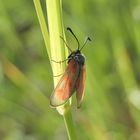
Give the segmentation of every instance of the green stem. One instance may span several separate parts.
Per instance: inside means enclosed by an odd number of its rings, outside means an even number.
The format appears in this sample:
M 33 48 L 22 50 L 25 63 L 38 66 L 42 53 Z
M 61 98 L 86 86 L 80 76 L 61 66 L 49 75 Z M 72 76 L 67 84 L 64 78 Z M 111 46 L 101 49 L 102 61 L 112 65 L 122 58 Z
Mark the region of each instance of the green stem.
M 41 6 L 40 1 L 41 0 L 33 0 L 37 14 L 41 29 L 45 43 L 47 51 L 49 56 L 49 60 L 50 60 L 53 72 L 53 75 L 58 75 L 64 72 L 64 71 L 66 67 L 66 63 L 64 63 L 60 65 L 59 63 L 55 63 L 51 62 L 51 59 L 58 61 L 65 60 L 68 53 L 68 51 L 65 46 L 64 43 L 60 37 L 60 36 L 64 37 L 64 31 L 62 19 L 62 12 L 61 1 L 59 0 L 46 0 L 47 9 L 48 23 L 49 29 L 49 33 L 48 35 L 48 30 L 45 21 Z M 76 136 L 74 126 L 70 109 L 70 104 L 68 101 L 68 103 L 62 106 L 56 108 L 61 115 L 63 115 L 64 120 L 66 127 L 69 139 L 70 140 L 76 140 Z M 55 87 L 60 79 L 59 78 L 61 77 L 54 77 L 54 87 Z
M 48 52 L 49 60 L 51 60 L 50 49 L 50 43 L 48 31 L 45 20 L 44 16 L 40 2 L 40 0 L 33 0 L 35 8 L 39 22 L 41 29 L 41 30 L 44 40 L 47 51 Z
M 63 40 L 59 37 L 61 36 L 64 37 L 63 27 L 61 11 L 60 6 L 60 1 L 58 0 L 46 0 L 47 11 L 48 19 L 49 33 L 50 37 L 50 41 L 51 59 L 57 61 L 61 61 L 66 59 L 65 52 L 65 48 Z M 65 63 L 60 63 L 62 64 L 52 62 L 52 65 L 53 75 L 58 75 L 64 72 L 66 65 Z M 56 86 L 58 82 L 60 77 L 54 77 L 54 86 Z
M 69 140 L 76 140 L 76 136 L 73 122 L 72 117 L 72 115 L 70 109 L 63 115 L 65 124 L 67 131 Z
M 47 11 L 48 21 L 49 30 L 50 40 L 51 59 L 57 61 L 61 61 L 66 59 L 66 52 L 68 51 L 63 41 L 60 37 L 60 36 L 64 37 L 64 31 L 62 19 L 62 11 L 61 4 L 60 0 L 46 0 Z M 69 139 L 70 140 L 76 140 L 75 129 L 74 131 L 74 126 L 70 109 L 70 103 L 68 102 L 67 104 L 60 106 L 56 108 L 58 112 L 62 115 L 63 115 L 67 131 Z M 66 68 L 66 63 L 60 63 L 62 64 L 52 62 L 52 65 L 53 75 L 58 75 L 62 73 L 63 73 Z M 54 77 L 54 86 L 55 88 L 60 79 L 60 77 Z

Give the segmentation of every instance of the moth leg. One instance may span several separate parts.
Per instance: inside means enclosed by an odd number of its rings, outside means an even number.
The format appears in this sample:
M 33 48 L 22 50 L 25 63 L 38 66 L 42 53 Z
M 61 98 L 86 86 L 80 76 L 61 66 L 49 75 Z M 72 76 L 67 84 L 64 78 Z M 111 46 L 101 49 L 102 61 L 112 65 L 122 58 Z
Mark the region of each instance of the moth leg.
M 67 59 L 60 61 L 56 61 L 52 59 L 50 60 L 53 62 L 58 63 L 62 63 L 68 60 L 69 59 Z
M 72 52 L 71 48 L 70 48 L 62 36 L 59 37 L 62 39 L 66 46 L 69 50 L 71 52 Z
M 65 73 L 62 73 L 58 75 L 53 75 L 53 77 L 58 77 L 63 75 Z

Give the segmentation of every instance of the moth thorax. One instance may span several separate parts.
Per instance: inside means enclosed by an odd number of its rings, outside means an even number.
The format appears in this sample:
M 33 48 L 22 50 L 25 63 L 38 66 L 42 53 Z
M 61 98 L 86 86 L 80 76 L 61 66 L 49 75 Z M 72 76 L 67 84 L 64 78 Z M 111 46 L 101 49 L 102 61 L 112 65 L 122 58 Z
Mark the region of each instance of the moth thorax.
M 78 54 L 74 56 L 74 58 L 78 63 L 79 65 L 83 66 L 85 62 L 85 59 L 83 55 L 79 54 Z

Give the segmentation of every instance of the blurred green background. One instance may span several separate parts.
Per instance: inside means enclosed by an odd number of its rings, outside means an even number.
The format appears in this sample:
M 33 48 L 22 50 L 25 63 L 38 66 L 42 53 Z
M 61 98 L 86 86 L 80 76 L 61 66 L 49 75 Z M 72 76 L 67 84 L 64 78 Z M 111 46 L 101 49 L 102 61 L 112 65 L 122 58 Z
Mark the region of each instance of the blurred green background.
M 85 97 L 81 109 L 76 110 L 76 104 L 75 99 L 72 107 L 72 111 L 76 129 L 79 140 L 140 140 L 140 55 L 140 0 L 84 0 L 71 0 L 69 1 L 63 0 L 63 14 L 65 30 L 68 26 L 72 28 L 82 45 L 84 41 L 85 36 L 90 36 L 93 41 L 86 46 L 82 51 L 86 57 L 87 75 L 86 88 Z M 0 140 L 66 140 L 67 138 L 66 130 L 64 124 L 63 119 L 55 110 L 49 107 L 49 98 L 53 90 L 52 73 L 40 28 L 32 0 L 0 0 Z M 72 36 L 66 32 L 67 39 L 70 46 L 74 49 L 76 48 L 76 43 Z M 46 17 L 46 11 L 45 0 L 41 0 L 42 5 Z

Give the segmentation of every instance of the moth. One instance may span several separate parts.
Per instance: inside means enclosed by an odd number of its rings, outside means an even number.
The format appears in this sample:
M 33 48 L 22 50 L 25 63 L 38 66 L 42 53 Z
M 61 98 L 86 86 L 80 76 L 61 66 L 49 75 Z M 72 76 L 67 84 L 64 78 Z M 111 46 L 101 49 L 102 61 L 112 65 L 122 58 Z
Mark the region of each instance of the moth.
M 80 44 L 77 38 L 71 29 L 71 28 L 68 27 L 67 30 L 73 35 L 76 40 L 78 44 L 77 50 L 73 51 L 70 48 L 66 43 L 66 45 L 71 52 L 67 59 L 67 62 L 68 64 L 64 73 L 57 85 L 52 94 L 50 100 L 50 106 L 54 107 L 58 107 L 58 106 L 62 105 L 68 101 L 68 100 L 73 94 L 76 90 L 77 108 L 79 108 L 80 107 L 84 96 L 85 87 L 86 75 L 86 71 L 85 58 L 81 51 L 84 47 L 87 42 L 87 41 L 91 41 L 91 40 L 88 36 L 85 42 L 81 48 L 80 49 Z

